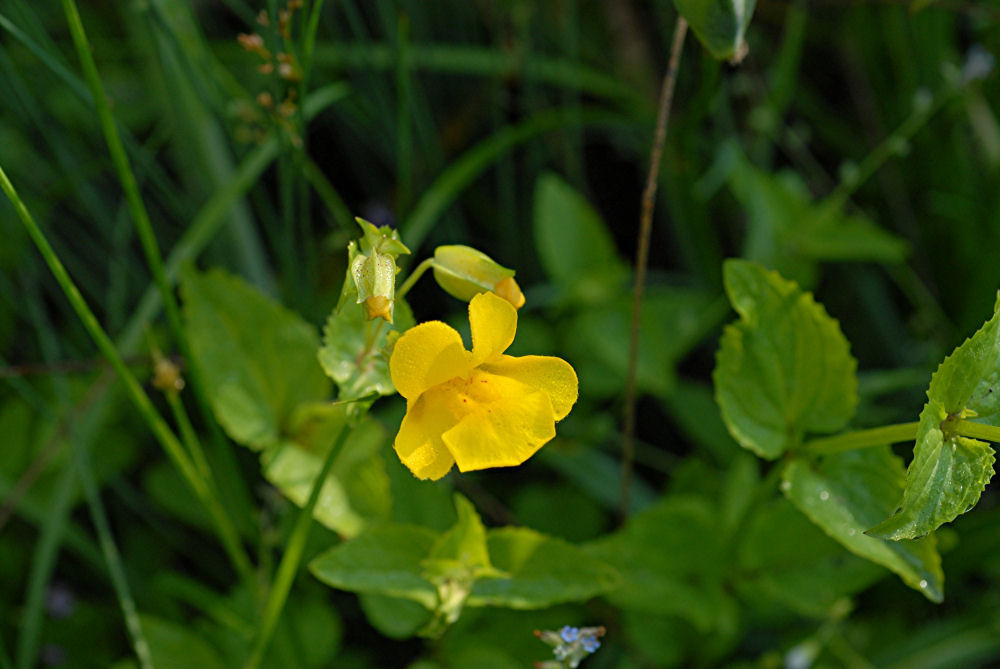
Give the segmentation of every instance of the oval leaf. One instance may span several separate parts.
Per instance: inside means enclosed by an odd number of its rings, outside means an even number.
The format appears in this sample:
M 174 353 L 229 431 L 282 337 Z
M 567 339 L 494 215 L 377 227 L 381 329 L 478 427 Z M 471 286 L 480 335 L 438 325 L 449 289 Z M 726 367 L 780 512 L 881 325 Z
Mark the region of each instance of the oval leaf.
M 854 554 L 886 567 L 901 577 L 906 584 L 920 591 L 930 600 L 940 602 L 943 598 L 943 575 L 934 536 L 913 541 L 893 542 L 865 534 L 864 530 L 894 508 L 904 484 L 904 472 L 901 461 L 886 446 L 831 455 L 814 464 L 800 458 L 790 461 L 783 472 L 784 481 L 782 488 L 791 502 L 817 525 Z
M 716 59 L 738 62 L 745 54 L 747 49 L 744 37 L 756 4 L 756 0 L 673 0 L 678 11 L 687 21 L 697 37 Z
M 857 403 L 856 362 L 850 354 L 848 344 L 837 323 L 808 293 L 804 293 L 793 283 L 755 263 L 741 260 L 727 260 L 723 268 L 727 295 L 742 320 L 726 327 L 717 356 L 713 376 L 718 404 L 729 431 L 740 444 L 765 458 L 774 459 L 799 442 L 805 432 L 831 432 L 841 429 L 852 416 Z

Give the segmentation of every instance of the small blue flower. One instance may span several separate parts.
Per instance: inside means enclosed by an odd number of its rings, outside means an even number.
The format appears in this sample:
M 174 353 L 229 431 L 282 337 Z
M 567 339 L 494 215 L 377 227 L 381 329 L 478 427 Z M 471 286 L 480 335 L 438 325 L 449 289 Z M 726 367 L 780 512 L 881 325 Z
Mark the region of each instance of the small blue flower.
M 564 642 L 571 643 L 577 640 L 579 636 L 579 629 L 575 627 L 571 627 L 567 625 L 563 627 L 560 631 L 560 636 Z
M 583 638 L 582 643 L 583 648 L 589 653 L 593 653 L 602 645 L 596 638 L 591 636 L 586 636 L 588 637 Z

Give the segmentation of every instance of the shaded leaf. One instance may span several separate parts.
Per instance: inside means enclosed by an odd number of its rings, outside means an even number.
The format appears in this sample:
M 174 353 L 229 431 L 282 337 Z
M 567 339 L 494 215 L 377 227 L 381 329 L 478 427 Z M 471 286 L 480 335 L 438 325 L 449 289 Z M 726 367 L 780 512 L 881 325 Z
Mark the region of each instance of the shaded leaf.
M 865 530 L 893 510 L 903 488 L 904 472 L 901 461 L 885 446 L 830 455 L 815 463 L 800 459 L 792 459 L 783 471 L 784 483 L 782 487 L 789 500 L 830 536 L 856 555 L 886 567 L 900 576 L 906 584 L 920 591 L 930 600 L 940 602 L 943 598 L 943 575 L 934 537 L 913 541 L 894 542 L 866 535 Z
M 566 290 L 575 299 L 591 302 L 600 301 L 616 293 L 619 285 L 627 276 L 627 268 L 619 257 L 614 242 L 601 217 L 584 197 L 558 176 L 547 173 L 540 176 L 536 182 L 534 208 L 534 235 L 539 258 L 547 275 Z
M 437 605 L 437 595 L 435 587 L 424 575 L 421 562 L 430 552 L 439 535 L 432 531 L 418 526 L 394 524 L 374 527 L 354 538 L 323 553 L 310 563 L 310 570 L 321 581 L 333 587 L 353 592 L 378 594 L 412 600 L 431 610 Z
M 153 665 L 159 669 L 186 669 L 190 667 L 198 667 L 206 669 L 224 669 L 225 664 L 215 648 L 191 630 L 188 626 L 149 615 L 143 613 L 140 617 L 140 624 L 148 642 Z
M 488 535 L 489 554 L 494 566 L 507 574 L 498 578 L 484 578 L 477 580 L 467 602 L 468 606 L 500 606 L 519 609 L 544 608 L 560 602 L 583 601 L 608 591 L 619 583 L 620 578 L 616 570 L 601 560 L 591 556 L 575 545 L 530 529 L 509 527 L 490 531 Z
M 278 443 L 288 418 L 296 407 L 303 403 L 325 399 L 329 394 L 330 386 L 314 356 L 320 340 L 313 328 L 296 314 L 275 303 L 238 278 L 216 269 L 202 274 L 189 272 L 181 280 L 186 328 L 195 360 L 203 375 L 210 402 L 219 422 L 233 440 L 256 450 Z
M 719 622 L 726 598 L 721 584 L 727 558 L 723 540 L 718 532 L 714 507 L 701 497 L 670 496 L 632 517 L 623 529 L 588 545 L 586 552 L 616 568 L 623 578 L 621 585 L 606 596 L 613 604 L 626 609 L 664 615 L 671 614 L 685 618 L 701 631 L 709 631 Z
M 721 60 L 741 60 L 746 51 L 744 36 L 755 8 L 756 0 L 674 0 L 674 4 L 678 11 L 688 22 L 697 37 L 714 57 Z
M 856 362 L 838 325 L 808 293 L 804 293 L 793 283 L 755 263 L 739 260 L 727 260 L 724 266 L 725 287 L 730 300 L 742 319 L 724 329 L 713 375 L 717 400 L 729 431 L 740 444 L 765 458 L 774 459 L 799 442 L 805 432 L 832 432 L 842 428 L 852 416 L 857 403 Z

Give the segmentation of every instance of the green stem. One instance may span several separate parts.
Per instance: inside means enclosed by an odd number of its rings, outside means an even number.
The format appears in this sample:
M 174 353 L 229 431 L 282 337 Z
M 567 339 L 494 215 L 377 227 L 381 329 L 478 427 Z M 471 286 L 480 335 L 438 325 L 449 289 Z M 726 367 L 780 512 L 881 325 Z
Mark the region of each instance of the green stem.
M 89 307 L 42 231 L 29 212 L 1 166 L 0 168 L 0 186 L 14 207 L 19 217 L 84 326 L 102 354 L 106 357 L 123 383 L 130 399 L 172 461 L 213 517 L 218 527 L 223 544 L 240 575 L 250 582 L 254 571 L 240 544 L 237 532 L 217 499 L 211 493 L 206 482 L 201 477 L 180 442 L 157 411 Z
M 320 471 L 314 482 L 307 503 L 300 511 L 287 546 L 278 568 L 264 612 L 256 643 L 250 657 L 245 665 L 245 669 L 255 669 L 260 666 L 271 640 L 300 564 L 313 520 L 312 515 L 321 491 L 337 457 L 350 433 L 349 429 L 345 426 L 341 430 L 335 442 L 328 453 Z
M 434 259 L 432 257 L 424 260 L 413 270 L 401 286 L 396 290 L 395 299 L 403 299 L 419 278 L 430 268 L 434 266 Z
M 878 446 L 914 440 L 916 436 L 919 422 L 910 422 L 857 431 L 848 432 L 831 437 L 818 438 L 806 442 L 798 450 L 805 453 L 816 455 L 825 455 Z
M 951 433 L 960 435 L 966 437 L 988 441 L 996 443 L 1000 443 L 1000 427 L 961 419 L 950 422 L 949 429 Z
M 177 390 L 168 390 L 164 393 L 175 422 L 179 428 L 182 440 L 192 458 L 194 463 L 206 481 L 211 481 L 211 469 L 199 440 L 191 423 L 190 419 Z
M 63 0 L 63 6 L 72 36 L 97 113 L 100 125 L 129 207 L 130 212 L 143 248 L 146 259 L 162 298 L 168 323 L 182 349 L 185 358 L 190 359 L 185 342 L 178 305 L 165 272 L 163 262 L 148 213 L 145 207 L 99 76 L 90 45 L 74 0 Z
M 951 97 L 963 88 L 959 82 L 952 82 L 936 92 L 932 99 L 923 104 L 915 104 L 912 112 L 895 131 L 887 137 L 866 156 L 849 177 L 842 180 L 826 199 L 833 212 L 842 208 L 853 193 L 871 177 L 878 169 L 894 155 L 898 155 L 905 144 Z

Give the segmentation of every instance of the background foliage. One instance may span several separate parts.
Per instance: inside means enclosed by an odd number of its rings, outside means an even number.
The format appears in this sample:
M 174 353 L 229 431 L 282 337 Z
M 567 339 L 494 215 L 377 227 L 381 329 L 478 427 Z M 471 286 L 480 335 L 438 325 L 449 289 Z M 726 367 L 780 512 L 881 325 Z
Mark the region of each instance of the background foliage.
M 171 281 L 180 284 L 180 324 L 191 348 L 180 395 L 151 386 L 154 351 L 180 359 L 184 351 L 163 310 L 60 5 L 4 0 L 0 8 L 0 162 L 100 321 L 185 443 L 205 444 L 193 471 L 210 470 L 248 565 L 241 566 L 213 516 L 163 454 L 96 349 L 9 206 L 0 204 L 0 666 L 132 667 L 145 652 L 130 641 L 139 626 L 155 666 L 239 667 L 270 620 L 277 626 L 263 666 L 521 667 L 550 653 L 531 630 L 603 624 L 609 632 L 587 666 L 986 666 L 999 660 L 1000 510 L 989 487 L 975 511 L 936 532 L 939 567 L 923 545 L 886 552 L 860 535 L 850 552 L 834 539 L 844 520 L 809 507 L 809 492 L 822 483 L 839 499 L 865 489 L 890 513 L 908 446 L 862 451 L 823 468 L 773 465 L 742 450 L 723 425 L 711 381 L 721 337 L 755 337 L 722 262 L 729 256 L 756 261 L 799 283 L 838 323 L 858 364 L 857 405 L 850 387 L 800 413 L 799 430 L 859 428 L 917 420 L 932 373 L 944 357 L 990 317 L 1000 279 L 1000 157 L 999 90 L 988 62 L 1000 47 L 1000 7 L 991 2 L 759 2 L 746 34 L 750 52 L 738 67 L 719 62 L 691 35 L 684 48 L 662 169 L 640 338 L 637 464 L 629 524 L 619 528 L 620 451 L 633 252 L 656 103 L 676 14 L 669 2 L 327 2 L 310 41 L 309 6 L 294 10 L 287 39 L 279 33 L 280 2 L 82 2 L 82 21 Z M 397 226 L 416 264 L 441 244 L 471 244 L 516 271 L 527 298 L 512 353 L 558 355 L 572 362 L 580 377 L 581 399 L 552 442 L 524 466 L 417 483 L 389 448 L 404 407 L 399 397 L 379 401 L 332 459 L 326 457 L 349 411 L 328 405 L 333 387 L 315 356 L 322 345 L 329 365 L 355 350 L 321 331 L 341 291 L 354 215 Z M 441 573 L 453 573 L 455 548 L 481 546 L 462 566 L 475 584 L 463 610 L 427 612 L 436 585 L 408 567 L 429 556 Z M 281 614 L 269 613 L 268 594 L 280 589 L 282 556 L 295 553 L 298 506 L 309 505 L 312 479 L 327 463 L 333 474 L 312 501 L 314 519 Z M 439 318 L 462 327 L 465 307 L 426 279 L 407 296 L 417 321 Z M 910 589 L 934 578 L 943 573 L 943 593 Z M 395 563 L 395 580 L 358 570 Z M 511 580 L 478 580 L 495 568 Z

